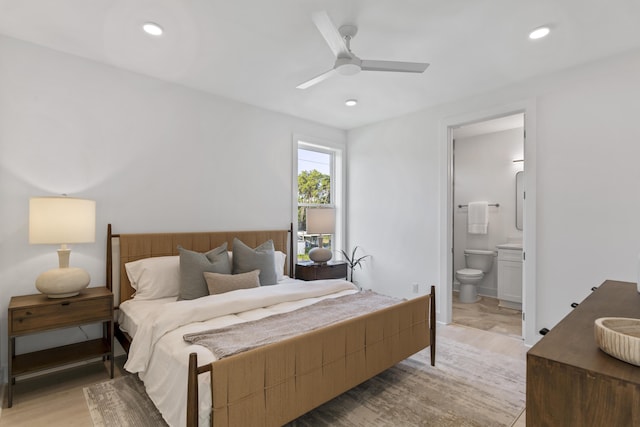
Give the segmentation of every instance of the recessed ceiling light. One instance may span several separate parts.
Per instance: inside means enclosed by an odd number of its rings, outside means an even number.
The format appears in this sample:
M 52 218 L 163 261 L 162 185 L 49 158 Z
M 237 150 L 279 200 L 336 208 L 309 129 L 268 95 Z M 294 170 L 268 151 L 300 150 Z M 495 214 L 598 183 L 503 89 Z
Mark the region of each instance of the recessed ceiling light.
M 159 25 L 155 23 L 151 22 L 146 22 L 148 23 L 143 24 L 143 30 L 147 33 L 154 36 L 159 36 L 163 34 L 163 28 Z
M 345 101 L 345 105 L 350 107 L 355 106 L 357 105 L 358 101 L 355 99 L 349 99 Z
M 533 40 L 539 39 L 544 37 L 548 35 L 550 33 L 550 29 L 548 26 L 544 26 L 535 29 L 529 33 L 529 38 Z

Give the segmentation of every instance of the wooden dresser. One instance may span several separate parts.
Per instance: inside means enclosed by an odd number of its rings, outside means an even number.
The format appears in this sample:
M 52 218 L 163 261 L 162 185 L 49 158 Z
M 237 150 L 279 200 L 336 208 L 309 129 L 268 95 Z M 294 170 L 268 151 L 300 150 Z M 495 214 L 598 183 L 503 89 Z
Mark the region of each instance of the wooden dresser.
M 640 298 L 635 283 L 611 281 L 606 281 L 582 302 L 534 346 L 527 354 L 526 427 L 547 426 L 608 426 L 640 426 L 640 368 L 614 358 L 600 350 L 594 339 L 594 320 L 601 317 L 623 317 L 640 318 Z

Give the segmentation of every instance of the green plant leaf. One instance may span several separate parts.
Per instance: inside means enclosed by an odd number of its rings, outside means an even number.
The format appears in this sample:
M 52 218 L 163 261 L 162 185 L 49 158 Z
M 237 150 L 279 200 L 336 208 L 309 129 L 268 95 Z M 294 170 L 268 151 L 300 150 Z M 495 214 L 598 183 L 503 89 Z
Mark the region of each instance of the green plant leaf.
M 361 267 L 362 262 L 367 258 L 371 256 L 369 255 L 364 255 L 356 259 L 356 255 L 357 249 L 360 247 L 356 246 L 352 251 L 351 256 L 349 256 L 344 250 L 340 250 L 347 263 L 352 270 L 355 267 L 359 266 Z

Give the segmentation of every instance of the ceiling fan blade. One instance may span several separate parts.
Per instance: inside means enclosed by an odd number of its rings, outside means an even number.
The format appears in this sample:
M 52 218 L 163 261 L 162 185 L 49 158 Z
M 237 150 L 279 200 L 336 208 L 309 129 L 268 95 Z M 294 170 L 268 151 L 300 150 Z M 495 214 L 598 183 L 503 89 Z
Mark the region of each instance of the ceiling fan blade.
M 313 13 L 312 18 L 313 21 L 334 54 L 337 58 L 341 54 L 348 54 L 348 49 L 342 37 L 326 12 L 327 11 L 322 11 Z
M 332 69 L 315 77 L 303 83 L 302 83 L 295 88 L 299 89 L 306 89 L 323 81 L 329 78 L 338 72 L 334 69 Z
M 405 62 L 395 61 L 367 60 L 361 60 L 361 69 L 368 71 L 379 71 L 400 72 L 423 73 L 429 65 L 428 63 Z

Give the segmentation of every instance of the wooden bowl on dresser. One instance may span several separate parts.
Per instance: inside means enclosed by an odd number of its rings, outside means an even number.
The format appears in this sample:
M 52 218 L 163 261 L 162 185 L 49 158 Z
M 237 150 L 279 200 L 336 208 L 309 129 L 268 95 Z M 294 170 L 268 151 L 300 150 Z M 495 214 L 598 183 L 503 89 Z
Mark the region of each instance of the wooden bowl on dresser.
M 595 339 L 598 346 L 606 353 L 618 359 L 640 367 L 640 319 L 616 317 L 603 317 L 595 320 L 594 327 Z

